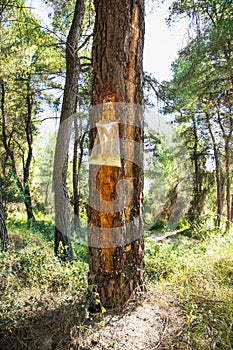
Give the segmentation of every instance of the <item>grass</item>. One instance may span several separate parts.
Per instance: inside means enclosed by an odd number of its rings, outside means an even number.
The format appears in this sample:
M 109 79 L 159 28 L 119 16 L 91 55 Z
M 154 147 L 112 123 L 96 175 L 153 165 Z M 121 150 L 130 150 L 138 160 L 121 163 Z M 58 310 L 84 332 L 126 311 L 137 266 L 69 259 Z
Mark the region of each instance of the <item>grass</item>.
M 168 349 L 198 349 L 203 350 L 218 349 L 227 350 L 233 349 L 233 261 L 232 248 L 233 238 L 229 236 L 225 236 L 215 232 L 210 235 L 204 235 L 205 239 L 199 240 L 180 236 L 177 240 L 160 244 L 146 243 L 147 274 L 148 278 L 155 287 L 164 293 L 169 293 L 176 297 L 185 314 L 186 319 L 183 330 L 179 333 L 179 337 L 170 338 L 167 343 Z
M 90 317 L 87 300 L 88 293 L 87 276 L 88 267 L 87 260 L 87 247 L 76 244 L 75 249 L 75 260 L 72 266 L 68 264 L 61 264 L 53 255 L 53 228 L 50 222 L 40 222 L 37 227 L 28 229 L 23 219 L 19 220 L 13 219 L 8 225 L 10 240 L 10 251 L 0 254 L 0 268 L 1 272 L 0 283 L 0 349 L 34 350 L 65 349 L 88 349 L 76 344 L 81 334 L 91 332 L 91 324 L 104 324 L 102 314 Z M 181 232 L 175 237 L 158 242 L 151 242 L 147 240 L 145 246 L 147 284 L 153 288 L 153 293 L 175 299 L 185 320 L 182 329 L 165 339 L 161 349 L 192 350 L 198 349 L 203 350 L 217 349 L 228 350 L 233 349 L 233 256 L 232 251 L 233 237 L 199 228 L 193 235 L 186 236 Z
M 87 278 L 88 267 L 87 260 L 87 247 L 76 244 L 74 248 L 76 257 L 72 265 L 68 263 L 62 263 L 53 255 L 53 233 L 54 229 L 51 221 L 39 221 L 32 227 L 28 228 L 24 218 L 18 216 L 8 221 L 9 245 L 8 251 L 0 253 L 0 269 L 1 273 L 0 280 L 0 349 L 34 350 L 45 349 L 51 349 L 53 338 L 58 349 L 63 349 L 65 344 L 70 343 L 70 331 L 82 326 L 86 319 L 87 306 L 86 302 L 88 293 Z

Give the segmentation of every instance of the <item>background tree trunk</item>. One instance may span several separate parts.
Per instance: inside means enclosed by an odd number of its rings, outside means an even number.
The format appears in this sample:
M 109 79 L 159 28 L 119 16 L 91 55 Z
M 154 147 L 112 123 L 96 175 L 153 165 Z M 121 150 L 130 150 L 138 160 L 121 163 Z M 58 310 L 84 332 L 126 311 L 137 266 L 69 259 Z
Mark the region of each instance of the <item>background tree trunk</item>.
M 90 190 L 88 212 L 89 265 L 90 269 L 89 283 L 95 286 L 103 306 L 109 308 L 120 307 L 126 303 L 130 298 L 142 293 L 144 289 L 144 248 L 142 211 L 143 207 L 143 123 L 142 106 L 143 102 L 142 81 L 142 58 L 144 31 L 144 1 L 138 0 L 103 0 L 99 1 L 95 0 L 96 19 L 94 33 L 93 58 L 93 92 L 92 99 L 93 109 L 91 117 L 90 149 L 92 149 L 96 131 L 96 122 L 118 121 L 119 125 L 119 132 L 121 155 L 121 167 L 105 165 L 90 165 L 89 186 Z
M 17 170 L 16 164 L 14 147 L 12 147 L 11 142 L 13 131 L 8 135 L 5 108 L 5 104 L 6 90 L 4 82 L 1 78 L 0 80 L 1 88 L 1 101 L 2 131 L 2 140 L 3 144 L 6 154 L 6 158 L 5 165 L 9 157 L 11 161 L 10 164 L 16 180 L 19 189 L 23 196 L 24 204 L 26 209 L 27 215 L 27 221 L 29 225 L 36 221 L 34 216 L 31 198 L 30 183 L 30 173 L 33 155 L 33 138 L 32 115 L 32 109 L 33 101 L 32 103 L 31 83 L 31 79 L 30 74 L 27 78 L 27 91 L 26 100 L 27 112 L 24 117 L 25 132 L 27 143 L 27 150 L 22 154 L 22 158 L 23 174 L 22 179 Z M 26 155 L 26 161 L 25 158 L 25 153 Z
M 73 167 L 72 171 L 73 179 L 73 195 L 74 215 L 74 228 L 75 232 L 79 232 L 80 230 L 80 225 L 79 204 L 79 191 L 78 162 L 79 164 L 80 160 L 78 157 L 78 149 L 80 136 L 78 131 L 78 127 L 77 114 L 74 118 L 74 136 L 73 157 Z
M 33 139 L 32 116 L 32 103 L 31 82 L 31 78 L 29 74 L 27 84 L 27 98 L 26 96 L 27 104 L 27 114 L 25 117 L 25 130 L 28 148 L 26 160 L 25 162 L 23 158 L 23 170 L 24 174 L 23 178 L 24 196 L 24 201 L 26 209 L 27 215 L 27 220 L 29 225 L 33 224 L 36 221 L 35 218 L 33 211 L 31 196 L 30 185 L 30 173 L 33 154 Z
M 0 185 L 0 231 L 1 249 L 2 251 L 6 251 L 7 250 L 8 242 L 8 235 L 6 225 L 5 223 L 4 210 L 2 202 L 2 197 L 1 186 L 1 182 Z
M 54 180 L 55 202 L 55 242 L 54 246 L 55 254 L 59 256 L 59 246 L 61 243 L 63 259 L 72 260 L 71 228 L 70 217 L 70 204 L 67 191 L 66 184 L 68 161 L 68 154 L 69 144 L 72 128 L 73 116 L 75 112 L 78 89 L 79 70 L 78 47 L 79 38 L 81 37 L 83 20 L 85 11 L 85 0 L 77 0 L 72 24 L 68 36 L 66 46 L 66 77 L 59 129 L 57 139 L 54 161 L 54 172 L 53 176 Z
M 224 190 L 224 175 L 221 170 L 220 157 L 218 148 L 217 144 L 211 125 L 210 117 L 207 112 L 206 115 L 206 119 L 208 128 L 211 138 L 213 146 L 214 154 L 215 167 L 216 187 L 216 193 L 217 197 L 216 200 L 217 204 L 216 219 L 216 226 L 220 228 L 222 215 L 223 207 L 223 200 L 224 194 L 223 196 Z
M 227 212 L 226 225 L 225 232 L 227 232 L 230 230 L 231 218 L 231 177 L 230 173 L 231 173 L 230 157 L 230 153 L 229 146 L 231 135 L 230 136 L 230 137 L 226 139 L 225 140 L 225 162 L 226 180 L 226 202 Z M 231 132 L 232 134 L 232 129 Z

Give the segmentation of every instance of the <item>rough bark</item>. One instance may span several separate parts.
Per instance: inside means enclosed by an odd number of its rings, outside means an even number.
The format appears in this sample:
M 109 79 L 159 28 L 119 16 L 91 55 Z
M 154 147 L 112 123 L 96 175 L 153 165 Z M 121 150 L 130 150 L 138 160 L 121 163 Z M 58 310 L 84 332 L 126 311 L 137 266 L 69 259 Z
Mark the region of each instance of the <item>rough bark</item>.
M 142 82 L 142 59 L 144 28 L 144 1 L 138 0 L 95 0 L 96 19 L 94 33 L 93 56 L 93 92 L 92 97 L 93 109 L 90 122 L 91 127 L 90 138 L 90 149 L 92 149 L 96 131 L 96 122 L 118 121 L 119 125 L 119 132 L 121 156 L 121 167 L 106 165 L 90 165 L 89 186 L 90 190 L 88 212 L 89 265 L 90 269 L 89 284 L 95 286 L 103 306 L 109 308 L 121 307 L 131 298 L 141 294 L 144 289 L 144 247 L 142 209 L 143 173 L 143 120 L 141 107 L 143 103 Z
M 77 0 L 76 2 L 73 20 L 68 36 L 66 46 L 66 77 L 59 129 L 57 139 L 54 161 L 54 172 L 53 176 L 54 180 L 55 202 L 55 242 L 54 246 L 55 254 L 59 256 L 59 247 L 61 244 L 63 259 L 72 260 L 71 226 L 70 223 L 70 205 L 66 186 L 68 155 L 69 144 L 72 128 L 73 116 L 75 112 L 76 101 L 78 90 L 79 69 L 78 48 L 78 43 L 82 30 L 82 26 L 85 10 L 85 0 Z

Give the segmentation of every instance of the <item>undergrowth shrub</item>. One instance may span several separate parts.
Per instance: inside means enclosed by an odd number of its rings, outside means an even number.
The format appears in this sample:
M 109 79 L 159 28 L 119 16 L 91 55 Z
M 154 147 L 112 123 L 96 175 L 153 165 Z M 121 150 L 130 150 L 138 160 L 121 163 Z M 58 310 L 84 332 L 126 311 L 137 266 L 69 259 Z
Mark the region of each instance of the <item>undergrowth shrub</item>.
M 74 290 L 82 286 L 86 278 L 87 268 L 86 264 L 76 261 L 72 266 L 68 264 L 61 264 L 57 258 L 47 252 L 44 247 L 32 246 L 24 249 L 19 252 L 14 252 L 2 253 L 0 256 L 0 268 L 3 273 L 1 277 L 1 285 L 4 287 L 0 289 L 2 294 L 8 292 L 8 288 L 14 289 L 38 287 L 42 290 L 53 292 L 56 292 L 60 290 L 64 290 L 68 291 L 72 294 Z
M 22 329 L 30 327 L 30 318 L 36 319 L 44 315 L 56 314 L 55 309 L 58 308 L 60 322 L 67 322 L 69 325 L 72 319 L 78 317 L 70 306 L 73 303 L 85 303 L 87 284 L 87 264 L 77 261 L 72 264 L 62 263 L 48 250 L 44 247 L 34 245 L 25 247 L 18 252 L 11 251 L 0 253 L 0 268 L 1 272 L 0 281 L 0 334 L 4 335 L 0 340 L 0 347 L 4 345 L 3 349 L 15 349 L 14 343 L 17 349 L 21 349 L 18 343 L 21 337 L 15 330 L 21 327 Z M 13 344 L 6 345 L 5 339 L 12 339 Z
M 183 312 L 186 316 L 186 320 L 182 332 L 167 340 L 166 344 L 166 348 L 173 349 L 187 349 L 208 350 L 212 349 L 233 350 L 233 258 L 232 251 L 233 237 L 230 235 L 224 235 L 210 230 L 206 232 L 195 232 L 195 239 L 191 238 L 188 239 L 178 235 L 176 240 L 165 242 L 147 244 L 147 248 L 146 259 L 147 263 L 146 272 L 155 287 L 164 289 L 164 293 L 168 293 L 176 297 Z
M 176 266 L 177 253 L 174 247 L 168 245 L 154 244 L 148 244 L 147 242 L 146 247 L 145 255 L 146 261 L 146 274 L 149 280 L 155 280 L 160 281 L 160 280 L 168 278 L 171 274 L 175 272 Z

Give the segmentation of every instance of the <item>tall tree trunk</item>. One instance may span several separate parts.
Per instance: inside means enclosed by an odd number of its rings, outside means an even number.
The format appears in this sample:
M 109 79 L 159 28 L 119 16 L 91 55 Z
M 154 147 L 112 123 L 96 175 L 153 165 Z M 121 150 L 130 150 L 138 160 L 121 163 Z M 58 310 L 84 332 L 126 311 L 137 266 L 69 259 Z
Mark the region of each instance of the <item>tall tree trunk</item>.
M 75 139 L 74 143 L 73 166 L 73 186 L 74 208 L 74 227 L 75 231 L 81 234 L 80 208 L 80 197 L 81 193 L 80 188 L 80 184 L 81 168 L 83 163 L 84 149 L 85 145 L 84 147 L 85 140 L 88 130 L 89 130 L 87 125 L 83 131 L 83 127 L 81 119 L 78 127 L 78 120 L 77 117 L 75 121 L 74 119 L 74 127 Z
M 2 201 L 2 197 L 1 182 L 0 184 L 0 231 L 1 249 L 2 251 L 6 251 L 7 250 L 8 242 L 8 235 L 5 220 L 4 214 L 4 210 Z
M 228 232 L 230 228 L 231 220 L 231 177 L 230 172 L 231 174 L 230 157 L 230 150 L 229 145 L 231 137 L 231 133 L 229 138 L 225 139 L 225 162 L 226 180 L 226 200 L 227 214 L 227 218 L 225 231 Z
M 93 50 L 93 91 L 92 100 L 93 108 L 91 117 L 90 148 L 92 150 L 96 132 L 96 123 L 100 121 L 100 125 L 111 122 L 117 122 L 119 126 L 119 131 L 121 166 L 101 165 L 90 165 L 89 183 L 88 228 L 89 252 L 89 283 L 96 287 L 102 306 L 109 308 L 121 307 L 132 297 L 139 296 L 144 290 L 144 247 L 142 211 L 143 207 L 143 123 L 142 106 L 143 102 L 142 81 L 142 57 L 144 33 L 144 0 L 94 0 L 96 15 Z
M 224 124 L 221 118 L 221 115 L 220 110 L 221 106 L 219 104 L 217 113 L 218 117 L 218 122 L 220 126 L 223 136 L 224 141 L 225 159 L 225 169 L 226 185 L 225 183 L 226 189 L 226 223 L 225 232 L 228 232 L 230 228 L 231 218 L 231 175 L 230 177 L 231 169 L 230 154 L 230 150 L 229 146 L 231 141 L 233 130 L 232 111 L 230 107 L 229 110 L 229 115 L 230 115 L 228 119 L 229 123 L 228 127 L 224 126 Z
M 31 85 L 31 78 L 29 75 L 27 83 L 27 114 L 25 117 L 25 129 L 28 148 L 26 162 L 23 161 L 23 168 L 24 174 L 23 179 L 24 197 L 24 201 L 27 213 L 27 220 L 29 225 L 34 222 L 35 222 L 35 218 L 32 207 L 31 194 L 29 181 L 30 177 L 30 169 L 32 161 L 33 153 L 33 141 L 32 118 L 32 108 Z
M 195 114 L 192 115 L 193 127 L 193 135 L 194 139 L 193 152 L 192 158 L 194 166 L 194 170 L 193 189 L 193 198 L 190 209 L 189 210 L 189 218 L 191 223 L 198 223 L 199 221 L 200 216 L 202 207 L 201 199 L 202 193 L 202 181 L 201 172 L 199 164 L 198 143 L 199 145 L 197 130 L 197 123 L 195 119 Z
M 80 229 L 80 225 L 79 206 L 79 188 L 78 165 L 79 161 L 78 156 L 78 151 L 79 141 L 80 137 L 78 129 L 78 124 L 77 115 L 75 115 L 74 120 L 74 138 L 73 159 L 73 170 L 72 168 L 73 176 L 73 195 L 74 215 L 74 231 L 78 233 Z
M 6 91 L 4 81 L 0 78 L 1 88 L 1 103 L 2 125 L 2 137 L 3 145 L 7 155 L 6 159 L 10 158 L 11 162 L 11 167 L 14 175 L 17 182 L 17 185 L 24 198 L 24 203 L 27 213 L 27 217 L 28 225 L 35 221 L 35 217 L 34 217 L 31 199 L 31 195 L 29 182 L 30 176 L 30 170 L 33 154 L 33 141 L 32 118 L 32 112 L 31 89 L 30 85 L 31 81 L 29 75 L 27 83 L 27 95 L 26 97 L 27 113 L 25 116 L 25 129 L 27 144 L 28 146 L 27 151 L 26 162 L 25 159 L 25 154 L 22 155 L 23 175 L 23 179 L 22 181 L 17 171 L 15 157 L 14 153 L 11 146 L 10 142 L 12 135 L 8 136 L 7 131 L 6 121 L 5 104 L 5 99 Z
M 223 187 L 224 179 L 224 175 L 222 174 L 220 162 L 220 158 L 217 144 L 211 126 L 210 117 L 206 112 L 206 119 L 208 128 L 211 138 L 213 144 L 214 154 L 215 166 L 216 184 L 217 204 L 217 208 L 216 217 L 217 215 L 216 222 L 216 226 L 220 228 L 222 214 L 223 208 L 223 193 L 224 189 Z
M 78 43 L 82 30 L 82 26 L 85 10 L 85 0 L 77 0 L 76 2 L 73 20 L 68 36 L 66 46 L 66 77 L 59 129 L 57 139 L 54 161 L 54 173 L 53 173 L 55 197 L 55 239 L 54 246 L 55 254 L 59 256 L 59 247 L 61 243 L 63 253 L 62 254 L 64 259 L 68 260 L 72 260 L 71 225 L 70 227 L 70 205 L 66 185 L 69 143 L 72 129 L 73 116 L 75 112 L 77 94 L 78 92 L 79 67 L 78 50 Z
M 24 189 L 24 203 L 26 208 L 27 218 L 27 222 L 29 226 L 31 225 L 36 221 L 35 218 L 32 207 L 31 195 L 29 187 L 26 185 Z
M 232 193 L 231 200 L 231 222 L 233 222 L 233 195 Z

